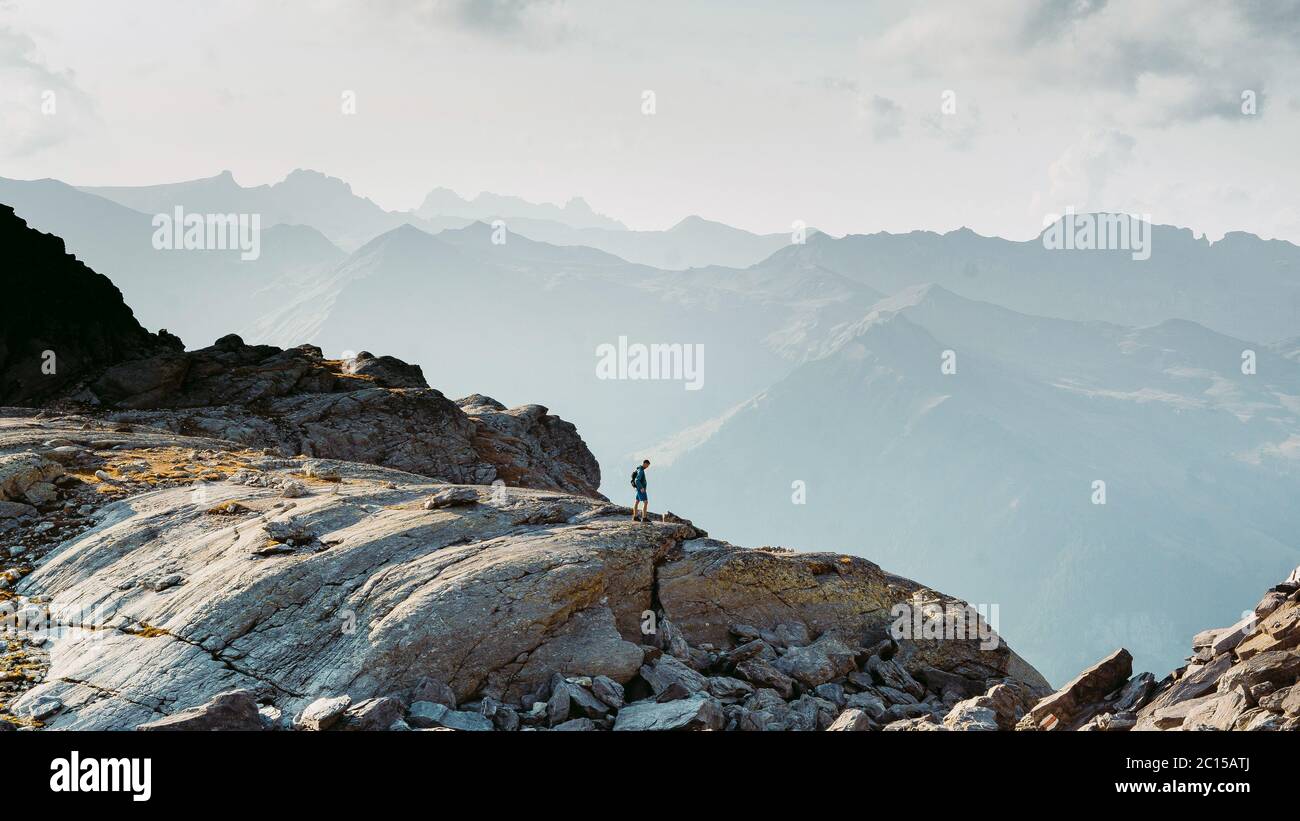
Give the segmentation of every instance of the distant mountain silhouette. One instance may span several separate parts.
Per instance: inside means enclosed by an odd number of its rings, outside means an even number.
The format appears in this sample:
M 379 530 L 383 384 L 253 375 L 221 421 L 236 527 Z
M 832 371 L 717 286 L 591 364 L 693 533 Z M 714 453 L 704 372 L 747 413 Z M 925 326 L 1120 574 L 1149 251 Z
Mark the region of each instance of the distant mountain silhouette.
M 518 197 L 488 193 L 467 200 L 446 187 L 433 189 L 416 211 L 386 211 L 372 201 L 356 194 L 345 181 L 315 171 L 298 169 L 277 184 L 242 187 L 228 170 L 209 178 L 158 185 L 117 187 L 82 187 L 78 189 L 143 213 L 169 213 L 178 205 L 195 212 L 262 214 L 263 225 L 296 224 L 312 226 L 348 252 L 403 224 L 412 224 L 430 233 L 461 228 L 475 222 L 504 221 L 512 233 L 552 244 L 598 248 L 628 261 L 666 269 L 682 269 L 712 265 L 744 267 L 757 263 L 790 242 L 789 234 L 760 235 L 690 216 L 667 231 L 632 231 L 616 220 L 597 213 L 580 197 L 562 204 L 532 203 Z
M 404 217 L 387 212 L 370 200 L 355 194 L 346 182 L 315 171 L 297 169 L 279 183 L 250 187 L 239 186 L 229 170 L 210 178 L 160 185 L 123 187 L 80 187 L 81 191 L 96 195 L 144 213 L 167 213 L 179 205 L 187 211 L 205 213 L 261 213 L 264 228 L 279 224 L 310 225 L 341 247 L 351 248 L 406 221 Z
M 458 217 L 478 221 L 482 220 L 519 218 L 549 221 L 573 228 L 599 228 L 626 231 L 626 226 L 614 219 L 597 213 L 580 197 L 574 197 L 562 206 L 549 203 L 533 203 L 521 198 L 484 192 L 471 199 L 463 198 L 452 190 L 439 187 L 430 192 L 416 211 L 417 215 L 430 219 L 442 217 Z
M 1026 313 L 1080 320 L 1097 319 L 1129 325 L 1148 325 L 1172 318 L 1188 319 L 1234 336 L 1268 342 L 1293 335 L 1300 324 L 1300 247 L 1284 241 L 1262 239 L 1247 233 L 1231 233 L 1214 244 L 1187 229 L 1155 224 L 1152 228 L 1150 259 L 1134 260 L 1128 250 L 1050 250 L 1038 239 L 1021 242 L 982 236 L 966 229 L 942 234 L 920 231 L 898 234 L 849 235 L 839 239 L 823 235 L 810 236 L 806 244 L 785 247 L 760 264 L 773 273 L 823 267 L 887 293 L 926 282 L 935 282 L 963 296 L 992 302 Z

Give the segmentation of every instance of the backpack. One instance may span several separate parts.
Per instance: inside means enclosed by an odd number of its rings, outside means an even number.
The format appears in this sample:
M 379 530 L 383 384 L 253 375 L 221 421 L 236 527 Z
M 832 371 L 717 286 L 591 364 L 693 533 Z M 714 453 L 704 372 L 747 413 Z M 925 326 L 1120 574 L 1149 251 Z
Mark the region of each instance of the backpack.
M 637 488 L 637 470 L 634 469 L 631 475 L 630 483 L 633 488 Z

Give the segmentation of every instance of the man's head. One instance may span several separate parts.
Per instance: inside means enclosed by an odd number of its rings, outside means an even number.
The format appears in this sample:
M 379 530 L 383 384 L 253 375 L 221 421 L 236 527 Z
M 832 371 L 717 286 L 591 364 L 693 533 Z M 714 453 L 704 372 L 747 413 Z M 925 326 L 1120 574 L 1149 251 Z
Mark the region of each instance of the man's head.
M 642 461 L 642 469 L 647 468 L 651 465 L 650 460 L 646 459 Z

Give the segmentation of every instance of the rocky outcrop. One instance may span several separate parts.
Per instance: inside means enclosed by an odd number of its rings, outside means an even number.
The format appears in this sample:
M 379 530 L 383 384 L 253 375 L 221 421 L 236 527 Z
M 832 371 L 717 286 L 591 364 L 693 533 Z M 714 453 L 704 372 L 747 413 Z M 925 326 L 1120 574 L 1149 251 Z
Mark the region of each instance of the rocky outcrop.
M 233 334 L 204 349 L 132 361 L 112 367 L 87 387 L 107 408 L 120 409 L 103 414 L 107 419 L 224 439 L 279 452 L 375 464 L 453 482 L 534 487 L 599 497 L 600 468 L 573 426 L 535 404 L 509 409 L 478 395 L 456 403 L 426 384 L 419 368 L 389 357 L 375 358 L 363 353 L 350 360 L 326 360 L 318 348 L 306 345 L 285 351 L 271 346 L 249 346 Z
M 0 420 L 0 450 L 43 452 L 54 446 L 83 449 L 64 469 L 71 480 L 41 517 L 58 522 L 58 534 L 36 546 L 9 598 L 57 628 L 33 638 L 29 678 L 6 707 L 14 722 L 57 728 L 129 728 L 200 721 L 231 713 L 221 694 L 252 693 L 264 725 L 271 728 L 388 729 L 826 729 L 850 709 L 842 725 L 862 730 L 922 716 L 938 723 L 959 700 L 1005 684 L 1022 714 L 1047 684 L 1004 646 L 986 651 L 974 640 L 896 641 L 888 635 L 891 607 L 925 589 L 859 558 L 735 547 L 678 518 L 633 524 L 627 510 L 578 493 L 440 483 L 392 469 L 341 461 L 318 462 L 145 428 L 121 432 L 93 420 L 17 417 Z M 249 704 L 236 704 L 236 720 L 249 721 Z M 87 515 L 65 522 L 68 502 Z
M 1204 631 L 1193 637 L 1189 663 L 1158 682 L 1150 672 L 1131 677 L 1131 657 L 1123 648 L 1083 673 L 1060 690 L 1037 703 L 1018 728 L 1033 730 L 1300 730 L 1300 567 L 1285 580 L 1267 591 L 1257 606 L 1232 627 Z
M 456 403 L 428 385 L 419 366 L 364 351 L 347 360 L 325 360 L 320 349 L 307 344 L 287 350 L 265 345 L 248 345 L 236 335 L 225 336 L 209 347 L 186 352 L 180 340 L 164 331 L 154 336 L 141 327 L 113 284 L 66 253 L 61 239 L 32 230 L 7 207 L 0 208 L 0 237 L 12 262 L 4 268 L 0 320 L 0 406 L 58 406 L 118 422 L 161 427 L 176 433 L 213 437 L 257 448 L 270 448 L 286 456 L 302 455 L 377 464 L 452 482 L 534 487 L 599 497 L 600 468 L 574 427 L 536 404 L 510 409 L 478 394 Z

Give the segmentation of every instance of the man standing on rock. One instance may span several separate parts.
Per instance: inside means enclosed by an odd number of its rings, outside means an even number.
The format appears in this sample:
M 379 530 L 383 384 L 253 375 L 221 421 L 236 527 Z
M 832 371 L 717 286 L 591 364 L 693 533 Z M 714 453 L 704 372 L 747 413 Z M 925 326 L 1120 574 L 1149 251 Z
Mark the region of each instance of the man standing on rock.
M 636 492 L 635 500 L 632 512 L 632 520 L 637 522 L 639 505 L 641 512 L 641 519 L 643 523 L 648 522 L 648 506 L 647 483 L 645 472 L 651 462 L 647 459 L 633 471 L 631 478 L 631 483 Z

